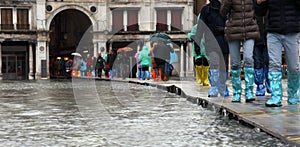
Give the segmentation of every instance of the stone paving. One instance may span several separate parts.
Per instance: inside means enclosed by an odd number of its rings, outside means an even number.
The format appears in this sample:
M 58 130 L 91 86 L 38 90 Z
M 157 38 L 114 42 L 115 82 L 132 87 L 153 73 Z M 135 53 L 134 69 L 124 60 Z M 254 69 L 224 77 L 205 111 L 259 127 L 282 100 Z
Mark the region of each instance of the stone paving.
M 206 107 L 212 106 L 214 108 L 221 108 L 223 115 L 228 115 L 231 117 L 247 123 L 248 124 L 264 131 L 290 144 L 293 144 L 300 147 L 300 110 L 299 105 L 287 105 L 287 81 L 283 79 L 283 98 L 282 107 L 276 108 L 265 107 L 265 101 L 270 98 L 270 94 L 266 94 L 266 96 L 260 97 L 256 97 L 256 101 L 249 103 L 245 103 L 244 95 L 242 95 L 242 103 L 231 103 L 232 91 L 231 84 L 229 84 L 230 97 L 226 98 L 222 97 L 213 98 L 207 97 L 207 93 L 210 87 L 204 87 L 199 85 L 194 81 L 185 81 L 172 80 L 164 82 L 160 82 L 149 80 L 144 81 L 140 81 L 136 79 L 127 79 L 122 81 L 152 86 L 170 91 L 178 94 L 186 98 L 190 101 Z M 243 88 L 244 90 L 244 84 L 242 81 Z M 230 80 L 226 82 L 231 83 Z M 254 87 L 254 93 L 256 87 Z M 112 79 L 115 80 L 119 79 Z

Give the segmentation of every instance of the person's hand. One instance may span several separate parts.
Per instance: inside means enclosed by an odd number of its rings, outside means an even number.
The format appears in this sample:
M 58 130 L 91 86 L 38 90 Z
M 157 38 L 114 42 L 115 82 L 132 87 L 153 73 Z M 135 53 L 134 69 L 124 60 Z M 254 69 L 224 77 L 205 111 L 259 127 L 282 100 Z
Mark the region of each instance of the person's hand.
M 267 1 L 265 0 L 257 0 L 257 4 L 262 4 L 260 3 Z

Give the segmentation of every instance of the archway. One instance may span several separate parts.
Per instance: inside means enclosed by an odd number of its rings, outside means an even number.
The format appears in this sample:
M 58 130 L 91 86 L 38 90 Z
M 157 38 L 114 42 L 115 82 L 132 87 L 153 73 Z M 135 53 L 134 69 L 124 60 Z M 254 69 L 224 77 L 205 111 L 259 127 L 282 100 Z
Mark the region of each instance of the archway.
M 76 52 L 76 49 L 81 39 L 87 30 L 92 25 L 91 21 L 88 16 L 86 16 L 83 12 L 73 9 L 67 9 L 69 10 L 64 10 L 56 15 L 51 21 L 49 31 L 50 29 L 49 56 L 49 60 L 50 76 L 51 78 L 61 76 L 69 76 L 65 71 L 64 62 L 71 58 L 71 53 Z M 84 45 L 83 53 L 93 52 L 92 35 L 88 36 L 84 36 L 89 38 L 90 42 L 88 42 Z

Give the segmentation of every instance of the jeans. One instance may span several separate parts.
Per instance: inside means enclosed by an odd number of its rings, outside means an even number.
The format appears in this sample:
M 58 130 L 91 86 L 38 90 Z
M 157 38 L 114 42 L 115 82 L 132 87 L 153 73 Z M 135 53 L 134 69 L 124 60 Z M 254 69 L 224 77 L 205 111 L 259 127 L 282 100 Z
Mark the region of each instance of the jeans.
M 230 55 L 231 65 L 231 69 L 234 70 L 239 70 L 241 67 L 240 47 L 240 45 L 241 41 L 243 44 L 243 55 L 244 67 L 247 68 L 253 68 L 253 53 L 254 41 L 253 39 L 249 39 L 244 41 L 241 40 L 231 41 L 227 44 L 229 44 Z
M 138 80 L 140 80 L 142 72 L 142 68 L 140 67 L 139 67 L 137 72 L 137 76 Z
M 284 48 L 288 70 L 291 74 L 298 74 L 299 68 L 299 38 L 298 33 L 292 33 L 283 35 L 283 34 L 272 33 L 268 33 L 267 36 L 267 40 L 269 59 L 269 71 L 272 72 L 281 72 L 282 58 L 282 47 L 284 47 Z
M 263 46 L 255 46 L 254 49 L 253 53 L 254 63 L 254 68 L 256 69 L 260 69 L 264 68 L 264 66 L 268 67 L 269 63 L 269 58 L 268 51 L 267 47 Z

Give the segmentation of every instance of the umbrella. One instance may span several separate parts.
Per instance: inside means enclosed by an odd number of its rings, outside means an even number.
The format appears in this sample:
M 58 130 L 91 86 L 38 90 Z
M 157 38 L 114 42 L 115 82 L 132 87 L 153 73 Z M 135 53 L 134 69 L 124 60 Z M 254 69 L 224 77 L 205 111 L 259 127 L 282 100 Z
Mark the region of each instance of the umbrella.
M 82 55 L 78 53 L 74 52 L 75 53 L 71 53 L 71 55 L 82 57 Z
M 167 40 L 172 38 L 167 34 L 165 33 L 157 33 L 152 35 L 151 34 L 151 39 L 149 40 L 154 41 L 161 39 L 163 39 Z
M 125 47 L 121 48 L 118 48 L 117 52 L 119 53 L 120 52 L 128 52 L 134 50 L 130 47 Z

